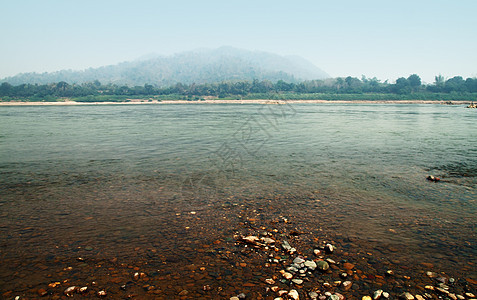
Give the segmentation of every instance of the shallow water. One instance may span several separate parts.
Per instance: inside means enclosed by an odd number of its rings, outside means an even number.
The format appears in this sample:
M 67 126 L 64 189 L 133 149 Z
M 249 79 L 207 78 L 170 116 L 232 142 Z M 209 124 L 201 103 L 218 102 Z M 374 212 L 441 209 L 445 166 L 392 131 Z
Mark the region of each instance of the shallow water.
M 82 266 L 72 274 L 58 274 L 79 256 L 88 256 L 96 260 L 117 258 L 132 267 L 135 261 L 161 270 L 157 276 L 169 276 L 169 282 L 181 281 L 187 266 L 199 264 L 210 257 L 205 250 L 222 241 L 224 250 L 232 246 L 231 239 L 247 225 L 246 217 L 263 226 L 286 216 L 294 227 L 310 231 L 320 239 L 332 239 L 344 249 L 375 252 L 381 261 L 395 261 L 410 268 L 423 261 L 431 263 L 441 271 L 476 279 L 477 235 L 477 113 L 462 106 L 383 104 L 322 104 L 260 105 L 203 104 L 199 105 L 145 105 L 0 107 L 0 256 L 3 262 L 0 267 L 0 290 L 26 293 L 58 278 L 91 281 L 86 273 L 95 273 L 97 282 L 105 275 Z M 212 278 L 211 283 L 231 284 L 247 277 L 246 273 Z M 443 179 L 437 183 L 425 180 L 430 173 Z

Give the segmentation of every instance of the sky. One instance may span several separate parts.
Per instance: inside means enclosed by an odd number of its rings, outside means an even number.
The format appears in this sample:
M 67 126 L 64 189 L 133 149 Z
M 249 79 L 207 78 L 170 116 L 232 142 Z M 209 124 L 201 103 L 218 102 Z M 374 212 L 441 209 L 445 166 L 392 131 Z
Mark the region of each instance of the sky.
M 459 75 L 463 77 L 477 77 L 477 0 L 432 0 L 320 1 L 242 0 L 238 1 L 222 0 L 127 1 L 117 0 L 0 0 L 0 79 L 23 72 L 48 72 L 66 69 L 79 70 L 133 60 L 151 53 L 165 55 L 202 48 L 214 48 L 229 46 L 250 50 L 264 51 L 285 55 L 298 55 L 307 59 L 333 77 L 364 76 L 392 82 L 399 77 L 407 77 L 411 74 L 418 74 L 424 82 L 432 83 L 435 76 L 440 74 L 447 78 Z

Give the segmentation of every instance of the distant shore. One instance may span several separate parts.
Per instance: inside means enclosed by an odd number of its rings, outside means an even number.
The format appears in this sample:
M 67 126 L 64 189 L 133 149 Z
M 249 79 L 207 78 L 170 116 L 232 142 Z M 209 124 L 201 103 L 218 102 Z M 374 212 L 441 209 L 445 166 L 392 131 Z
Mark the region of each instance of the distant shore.
M 265 100 L 261 99 L 255 100 L 204 100 L 198 101 L 176 100 L 167 100 L 159 101 L 155 100 L 151 101 L 135 99 L 131 99 L 130 101 L 124 102 L 81 102 L 69 101 L 47 102 L 28 102 L 20 101 L 0 102 L 0 106 L 50 106 L 79 105 L 130 105 L 165 104 L 286 104 L 315 103 L 329 103 L 352 104 L 445 104 L 464 105 L 470 103 L 470 101 L 461 101 L 423 100 Z

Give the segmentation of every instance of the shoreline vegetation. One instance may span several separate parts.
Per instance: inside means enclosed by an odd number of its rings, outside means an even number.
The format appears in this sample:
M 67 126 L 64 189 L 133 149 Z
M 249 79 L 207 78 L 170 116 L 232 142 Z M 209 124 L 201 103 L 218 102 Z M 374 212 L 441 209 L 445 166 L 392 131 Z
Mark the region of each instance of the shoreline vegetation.
M 296 104 L 327 104 L 331 103 L 348 104 L 431 104 L 454 105 L 468 105 L 471 101 L 464 101 L 460 100 L 456 101 L 428 100 L 280 100 L 260 99 L 234 100 L 212 99 L 199 101 L 177 100 L 165 100 L 161 101 L 157 100 L 133 99 L 128 99 L 125 101 L 112 101 L 90 102 L 78 102 L 67 99 L 63 99 L 60 101 L 51 101 L 47 102 L 39 101 L 0 101 L 0 106 L 71 106 L 94 105 L 150 105 L 173 104 L 256 104 L 273 105 Z
M 375 103 L 438 103 L 453 104 L 458 101 L 467 104 L 477 100 L 477 78 L 468 78 L 464 80 L 460 75 L 446 80 L 440 75 L 435 77 L 435 82 L 431 84 L 422 84 L 419 75 L 413 74 L 406 78 L 402 77 L 397 79 L 395 83 L 382 82 L 375 78 L 368 78 L 364 76 L 360 79 L 354 77 L 336 78 L 295 82 L 260 80 L 256 79 L 252 81 L 240 80 L 211 83 L 186 84 L 180 83 L 164 87 L 148 84 L 141 86 L 132 86 L 109 83 L 104 84 L 98 81 L 83 83 L 68 83 L 64 81 L 42 85 L 36 84 L 22 84 L 14 86 L 7 82 L 0 83 L 0 104 L 29 103 L 57 103 L 61 105 L 83 103 L 91 104 L 134 103 L 234 103 L 265 103 L 285 101 L 298 101 L 302 103 L 311 102 L 315 103 L 340 101 L 346 103 L 370 102 Z

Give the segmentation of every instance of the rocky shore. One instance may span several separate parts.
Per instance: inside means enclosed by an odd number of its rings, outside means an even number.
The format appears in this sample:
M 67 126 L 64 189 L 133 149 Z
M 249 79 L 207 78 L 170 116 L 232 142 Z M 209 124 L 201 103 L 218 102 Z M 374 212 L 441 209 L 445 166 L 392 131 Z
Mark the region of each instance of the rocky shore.
M 13 276 L 27 283 L 13 287 L 2 286 L 3 299 L 72 299 L 95 298 L 122 299 L 271 299 L 305 299 L 338 300 L 351 299 L 374 300 L 380 299 L 427 300 L 447 299 L 452 300 L 476 300 L 475 266 L 469 264 L 469 272 L 457 276 L 440 272 L 432 263 L 422 262 L 411 268 L 399 261 L 385 261 L 376 256 L 376 250 L 363 248 L 356 252 L 350 252 L 349 241 L 338 241 L 328 238 L 326 234 L 315 235 L 307 226 L 301 227 L 290 217 L 282 216 L 267 220 L 260 212 L 242 209 L 227 235 L 196 247 L 192 245 L 177 250 L 177 256 L 165 256 L 156 249 L 138 247 L 134 249 L 140 258 L 117 257 L 101 258 L 100 251 L 91 246 L 81 247 L 75 251 L 77 258 L 71 259 L 50 257 L 48 262 L 39 262 L 34 265 L 36 275 L 27 275 L 21 271 L 22 264 L 17 265 L 18 270 Z M 191 211 L 186 213 L 177 213 L 177 218 L 188 224 L 184 229 L 188 232 L 204 225 L 202 212 Z

